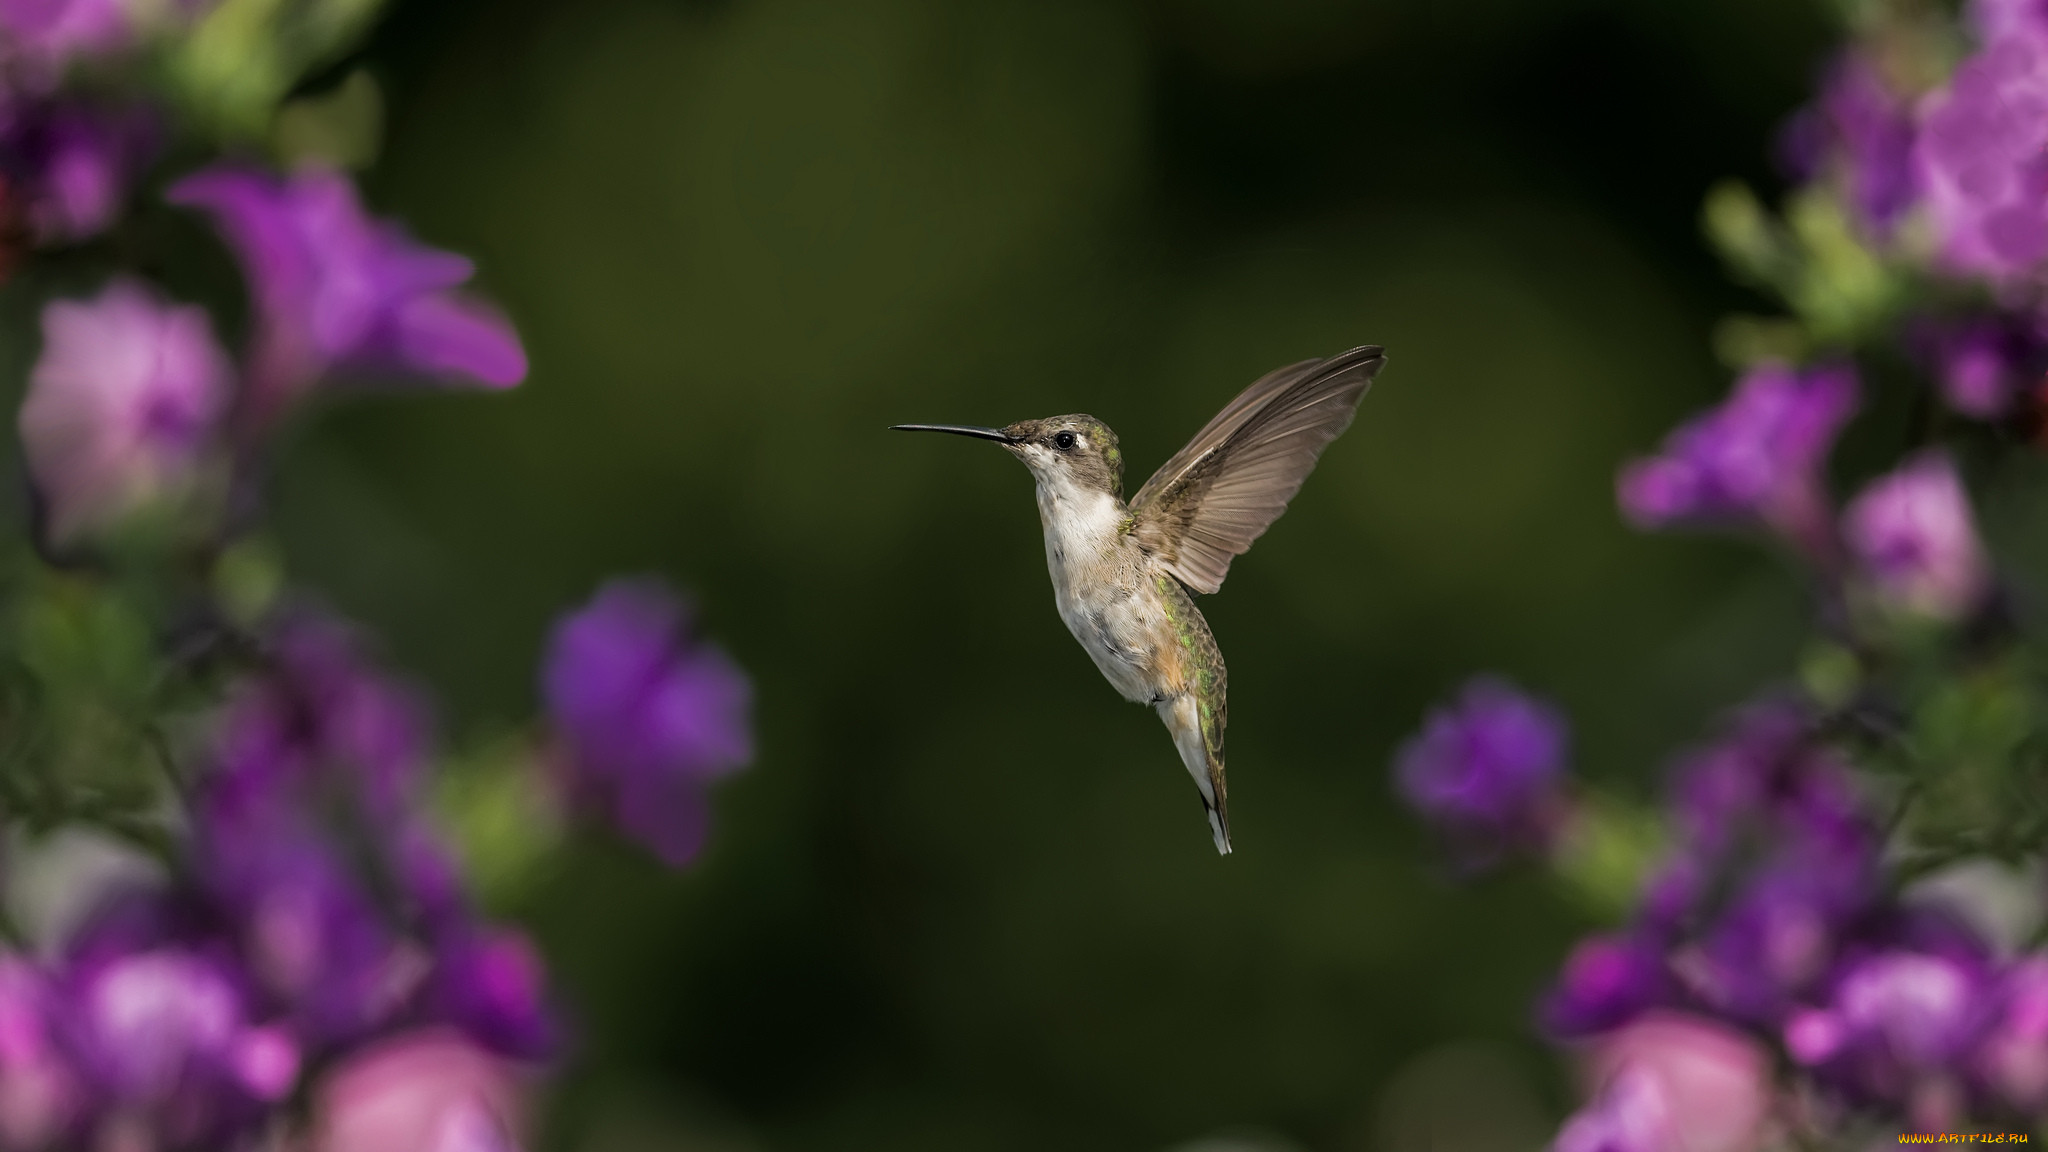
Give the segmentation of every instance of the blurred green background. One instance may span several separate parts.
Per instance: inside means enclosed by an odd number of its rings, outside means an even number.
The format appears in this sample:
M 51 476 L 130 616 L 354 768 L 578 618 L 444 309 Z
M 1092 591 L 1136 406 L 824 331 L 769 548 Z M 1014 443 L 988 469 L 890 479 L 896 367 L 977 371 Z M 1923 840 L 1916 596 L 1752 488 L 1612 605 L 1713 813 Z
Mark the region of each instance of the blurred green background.
M 336 407 L 299 431 L 275 505 L 291 575 L 385 633 L 394 660 L 440 693 L 451 740 L 486 741 L 533 712 L 535 663 L 549 620 L 613 572 L 658 572 L 694 591 L 705 627 L 756 677 L 760 758 L 719 791 L 712 846 L 684 875 L 600 842 L 580 846 L 511 909 L 535 925 L 582 1040 L 554 1099 L 550 1145 L 576 1149 L 1281 1149 L 1498 1152 L 1539 1147 L 1572 1097 L 1563 1067 L 1531 1034 L 1529 1004 L 1591 914 L 1533 875 L 1454 886 L 1388 792 L 1388 758 L 1428 706 L 1476 670 L 1498 669 L 1571 711 L 1577 771 L 1648 797 L 1670 752 L 1792 656 L 1799 589 L 1770 559 L 1720 541 L 1631 535 L 1612 510 L 1613 470 L 1726 385 L 1709 343 L 1720 314 L 1766 305 L 1729 286 L 1696 233 L 1700 195 L 1723 174 L 1771 187 L 1770 134 L 1802 97 L 1833 33 L 1826 7 L 1778 0 L 577 0 L 402 0 L 335 77 L 366 66 L 385 88 L 391 126 L 368 195 L 430 242 L 470 253 L 527 338 L 535 370 L 515 394 L 386 398 Z M 885 434 L 886 424 L 1093 413 L 1120 431 L 1136 484 L 1244 384 L 1272 366 L 1369 342 L 1388 346 L 1391 366 L 1291 510 L 1202 605 L 1230 661 L 1235 857 L 1219 860 L 1164 730 L 1107 686 L 1055 616 L 1027 473 L 987 444 Z

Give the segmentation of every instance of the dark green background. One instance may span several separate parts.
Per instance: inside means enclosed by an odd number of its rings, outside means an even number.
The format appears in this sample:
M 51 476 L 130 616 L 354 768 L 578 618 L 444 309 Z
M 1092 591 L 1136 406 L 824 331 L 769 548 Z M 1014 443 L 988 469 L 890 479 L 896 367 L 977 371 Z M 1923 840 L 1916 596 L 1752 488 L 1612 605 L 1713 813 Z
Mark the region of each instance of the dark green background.
M 390 97 L 391 130 L 368 195 L 431 242 L 470 253 L 525 335 L 535 370 L 514 394 L 388 398 L 335 408 L 301 431 L 276 509 L 292 576 L 384 632 L 395 661 L 439 691 L 454 742 L 486 738 L 531 714 L 535 660 L 549 620 L 613 572 L 661 572 L 696 595 L 706 627 L 756 678 L 760 758 L 719 792 L 711 849 L 684 875 L 602 842 L 581 846 L 522 903 L 579 1023 L 582 1051 L 557 1094 L 550 1139 L 573 1149 L 1154 1149 L 1233 1132 L 1262 1147 L 1510 1152 L 1542 1142 L 1571 1097 L 1559 1063 L 1529 1033 L 1528 1006 L 1587 917 L 1535 875 L 1454 887 L 1387 789 L 1388 757 L 1426 708 L 1475 670 L 1499 669 L 1571 711 L 1577 771 L 1645 796 L 1663 759 L 1757 681 L 1788 666 L 1797 590 L 1770 561 L 1722 541 L 1634 536 L 1613 513 L 1613 470 L 1726 385 L 1708 345 L 1718 315 L 1762 304 L 1730 287 L 1696 235 L 1698 199 L 1724 173 L 1771 184 L 1769 134 L 1802 96 L 1833 32 L 1824 8 L 1778 0 L 1159 0 L 1135 2 L 880 0 L 406 0 L 361 55 Z M 1289 512 L 1202 605 L 1230 661 L 1235 857 L 1219 861 L 1164 730 L 1105 684 L 1053 613 L 1028 475 L 988 444 L 884 434 L 895 421 L 983 422 L 1086 410 L 1115 427 L 1138 480 L 1266 368 L 1369 341 L 1388 346 L 1391 366 Z

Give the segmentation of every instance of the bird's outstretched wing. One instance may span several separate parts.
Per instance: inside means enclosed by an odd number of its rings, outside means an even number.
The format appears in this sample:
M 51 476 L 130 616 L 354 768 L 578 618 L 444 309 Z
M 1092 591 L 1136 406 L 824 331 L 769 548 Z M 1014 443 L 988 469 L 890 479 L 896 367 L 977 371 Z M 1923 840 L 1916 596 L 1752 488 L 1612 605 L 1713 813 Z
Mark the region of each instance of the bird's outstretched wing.
M 1271 372 L 1248 387 L 1149 479 L 1131 501 L 1132 532 L 1184 585 L 1199 593 L 1214 593 L 1223 583 L 1232 559 L 1246 550 L 1284 510 L 1314 466 L 1323 448 L 1350 425 L 1360 400 L 1385 361 L 1382 347 L 1366 345 L 1324 360 L 1305 361 Z

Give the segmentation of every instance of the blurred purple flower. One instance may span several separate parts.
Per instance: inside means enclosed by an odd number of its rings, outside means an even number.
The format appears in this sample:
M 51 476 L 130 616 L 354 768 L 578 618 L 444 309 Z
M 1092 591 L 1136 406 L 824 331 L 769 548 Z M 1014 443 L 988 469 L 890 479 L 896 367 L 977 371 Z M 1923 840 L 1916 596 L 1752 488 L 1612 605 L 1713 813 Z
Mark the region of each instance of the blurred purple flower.
M 1812 552 L 1828 553 L 1826 498 L 1821 485 L 1820 468 L 1839 429 L 1856 407 L 1858 386 L 1854 370 L 1841 364 L 1798 370 L 1779 364 L 1764 364 L 1743 375 L 1725 404 L 1684 424 L 1667 438 L 1661 455 L 1631 463 L 1619 476 L 1618 495 L 1622 511 L 1637 527 L 1651 529 L 1683 524 L 1765 523 Z
M 1600 1041 L 1587 1064 L 1595 1087 L 1592 1102 L 1566 1122 L 1552 1146 L 1553 1152 L 1747 1152 L 1765 1145 L 1774 1109 L 1769 1057 L 1763 1047 L 1745 1035 L 1708 1018 L 1661 1011 L 1645 1017 Z
M 1671 805 L 1681 844 L 1645 894 L 1644 922 L 1692 938 L 1670 957 L 1679 982 L 1696 1002 L 1743 1021 L 1772 1025 L 1800 994 L 1824 976 L 1838 953 L 1843 931 L 1871 909 L 1880 892 L 1880 837 L 1836 752 L 1813 740 L 1806 710 L 1791 701 L 1768 699 L 1742 709 L 1719 740 L 1682 760 L 1671 784 Z
M 387 854 L 393 892 L 407 914 L 417 921 L 431 937 L 468 926 L 473 915 L 465 880 L 452 849 L 436 826 L 416 815 L 386 829 L 382 846 Z
M 19 101 L 10 106 L 0 101 L 0 179 L 4 179 L 12 210 L 20 215 L 32 238 L 41 243 L 72 242 L 89 238 L 113 224 L 135 174 L 147 163 L 159 144 L 155 122 L 141 112 L 73 104 Z
M 1964 6 L 1966 20 L 1981 42 L 1990 43 L 2014 36 L 2033 35 L 2048 35 L 2048 6 L 2041 0 L 1970 0 Z
M 1956 1091 L 1998 1002 L 1987 966 L 1966 956 L 1906 950 L 1884 950 L 1847 964 L 1822 1006 L 1793 1013 L 1784 1026 L 1784 1046 L 1795 1062 L 1819 1070 L 1827 1079 L 1860 1100 L 1905 1108 L 1917 1123 L 1953 1123 Z
M 0 956 L 0 1151 L 23 1152 L 50 1147 L 75 1124 L 83 1102 L 78 1076 L 64 1052 L 60 1008 L 47 977 L 31 963 L 14 956 Z
M 1948 406 L 1962 415 L 1985 420 L 1999 419 L 2011 414 L 2018 402 L 2041 380 L 2044 363 L 2048 363 L 2048 347 L 2033 329 L 2001 317 L 1977 318 L 1933 335 L 1927 340 L 1936 375 Z
M 351 1056 L 322 1078 L 314 1095 L 314 1125 L 308 1152 L 519 1152 L 523 1092 L 516 1066 L 488 1054 L 452 1031 L 423 1030 L 402 1034 Z
M 60 543 L 111 523 L 157 497 L 191 483 L 226 402 L 231 372 L 201 307 L 168 305 L 140 281 L 118 278 L 92 301 L 54 301 L 42 312 L 43 350 L 32 371 L 18 422 L 28 466 L 46 510 L 49 536 Z
M 0 0 L 0 63 L 7 63 L 9 55 L 46 72 L 76 56 L 104 54 L 122 49 L 133 39 L 134 29 L 128 5 L 121 0 Z
M 519 1059 L 542 1059 L 557 1047 L 555 1024 L 544 1002 L 544 973 L 539 956 L 524 935 L 504 930 L 485 932 L 472 930 L 440 942 L 436 969 L 426 994 L 428 1018 L 460 1027 L 465 1033 L 495 1052 Z
M 212 801 L 226 809 L 245 810 L 280 805 L 294 807 L 311 795 L 339 791 L 390 832 L 412 806 L 431 740 L 428 711 L 416 694 L 388 678 L 370 663 L 355 633 L 340 622 L 310 611 L 294 611 L 274 623 L 267 638 L 268 671 L 243 683 L 231 699 L 216 742 L 217 779 L 208 786 Z
M 1972 611 L 1990 590 L 1990 565 L 1978 539 L 1967 495 L 1948 456 L 1937 450 L 1915 456 L 1891 473 L 1872 482 L 1845 511 L 1843 536 L 1880 599 L 1890 605 L 1937 619 L 1955 621 Z
M 1739 710 L 1716 741 L 1681 758 L 1672 776 L 1670 803 L 1677 824 L 1690 843 L 1706 854 L 1719 853 L 1728 845 L 1745 819 L 1764 811 L 1805 749 L 1809 719 L 1802 708 L 1788 701 L 1767 699 Z
M 1996 1008 L 1991 1017 L 1996 1022 L 1981 1046 L 1977 1060 L 1977 1072 L 1992 1091 L 2014 1111 L 2036 1115 L 2048 1100 L 2048 956 L 2032 955 L 2012 967 L 2001 979 Z
M 283 1011 L 308 1050 L 319 1055 L 424 1017 L 462 1025 L 481 1041 L 522 1056 L 539 1057 L 552 1045 L 538 961 L 506 936 L 487 933 L 477 924 L 454 861 L 424 817 L 418 781 L 428 754 L 425 708 L 368 663 L 352 631 L 335 621 L 304 611 L 286 614 L 266 638 L 267 667 L 236 690 L 218 729 L 213 767 L 195 796 L 193 858 L 206 897 L 228 923 L 258 988 Z
M 1609 1031 L 1670 1000 L 1671 988 L 1661 942 L 1640 934 L 1592 936 L 1577 944 L 1565 962 L 1557 984 L 1547 996 L 1539 1014 L 1546 1030 L 1555 1037 L 1573 1039 Z
M 228 951 L 199 930 L 192 913 L 156 896 L 144 896 L 109 905 L 106 914 L 84 931 L 63 960 L 60 982 L 71 1041 L 93 1093 L 92 1113 L 101 1125 L 141 1124 L 165 1148 L 229 1146 L 296 1085 L 300 1052 L 291 1034 L 260 1021 L 247 977 Z
M 1791 168 L 1800 179 L 1810 178 L 1838 159 L 1851 204 L 1865 229 L 1880 237 L 1887 236 L 1918 193 L 1912 161 L 1915 126 L 1909 101 L 1893 89 L 1869 57 L 1852 49 L 1836 58 L 1827 70 L 1816 102 L 1796 115 L 1780 142 Z
M 496 309 L 454 291 L 470 279 L 473 268 L 467 258 L 418 245 L 396 225 L 366 216 L 350 179 L 336 172 L 308 168 L 285 178 L 240 166 L 216 166 L 185 179 L 170 189 L 170 200 L 210 212 L 239 257 L 248 281 L 258 321 L 250 356 L 253 420 L 265 420 L 328 371 L 408 374 L 501 387 L 517 384 L 527 374 L 526 358 L 514 331 Z
M 1716 878 L 1713 874 L 1716 861 L 1711 855 L 1686 844 L 1652 870 L 1642 886 L 1635 917 L 1646 931 L 1661 939 L 1673 938 L 1685 930 L 1699 907 L 1708 887 Z
M 1670 790 L 1671 805 L 1679 828 L 1693 848 L 1710 855 L 1722 852 L 1755 821 L 1856 826 L 1861 813 L 1855 796 L 1847 786 L 1848 768 L 1838 755 L 1812 739 L 1813 718 L 1799 702 L 1768 696 L 1736 711 L 1717 740 L 1683 757 L 1674 770 Z
M 1561 801 L 1558 795 L 1569 731 L 1561 714 L 1499 679 L 1483 677 L 1470 681 L 1453 704 L 1430 713 L 1421 732 L 1399 749 L 1394 764 L 1395 785 L 1410 805 L 1466 848 L 1490 857 L 1506 846 L 1542 847 L 1548 842 Z
M 1812 738 L 1813 719 L 1801 704 L 1785 699 L 1765 698 L 1738 710 L 1719 739 L 1680 760 L 1670 786 L 1670 805 L 1688 852 L 1709 864 L 1723 857 L 1744 837 L 1761 837 L 1800 869 L 1820 873 L 1840 882 L 1847 876 L 1862 876 L 1875 852 L 1876 835 L 1852 782 L 1849 767 L 1835 751 Z
M 1993 4 L 1978 10 L 1989 38 L 1980 51 L 1960 64 L 1944 89 L 1933 93 L 1923 107 L 1915 160 L 1944 259 L 1957 270 L 2010 279 L 2026 272 L 2048 255 L 2048 29 L 2016 4 Z
M 249 967 L 251 978 L 270 1002 L 280 1006 L 307 1047 L 322 1051 L 355 1040 L 391 1023 L 417 987 L 429 962 L 418 947 L 398 935 L 361 875 L 345 867 L 327 831 L 296 820 L 289 825 L 230 829 L 201 825 L 195 847 L 201 855 L 202 882 L 234 926 L 235 942 Z
M 646 845 L 671 866 L 681 866 L 698 852 L 707 826 L 705 785 L 749 762 L 753 750 L 748 718 L 750 689 L 745 676 L 720 650 L 690 638 L 684 608 L 664 587 L 651 581 L 617 581 L 603 587 L 588 604 L 560 620 L 552 632 L 542 676 L 543 695 L 565 752 L 573 791 L 604 809 L 626 834 Z
M 1684 951 L 1673 963 L 1682 982 L 1696 999 L 1722 1015 L 1748 1023 L 1774 1027 L 1800 996 L 1818 983 L 1836 959 L 1843 932 L 1876 895 L 1875 855 L 1870 855 L 1865 875 L 1848 877 L 1851 883 L 1786 862 L 1751 877 L 1720 915 L 1708 925 L 1699 944 Z

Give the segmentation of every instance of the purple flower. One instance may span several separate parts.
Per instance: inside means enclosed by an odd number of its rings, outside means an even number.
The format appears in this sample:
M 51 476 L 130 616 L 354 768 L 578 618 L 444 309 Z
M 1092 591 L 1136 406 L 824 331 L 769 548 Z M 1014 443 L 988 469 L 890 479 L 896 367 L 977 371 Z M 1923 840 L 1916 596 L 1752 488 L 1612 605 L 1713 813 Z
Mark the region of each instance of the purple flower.
M 621 829 L 675 867 L 687 862 L 701 846 L 707 818 L 704 786 L 749 762 L 752 752 L 748 717 L 750 690 L 744 674 L 719 650 L 689 638 L 683 606 L 657 582 L 620 580 L 604 586 L 587 605 L 557 622 L 551 637 L 542 677 L 543 696 L 565 750 L 573 790 L 608 812 Z
M 1836 877 L 1811 873 L 1795 865 L 1781 864 L 1753 877 L 1708 928 L 1701 942 L 1673 962 L 1682 982 L 1698 1001 L 1731 1018 L 1769 1026 L 1781 1020 L 1797 997 L 1814 986 L 1836 960 L 1842 934 L 1875 894 L 1874 856 L 1871 869 L 1852 886 L 1839 884 Z
M 208 787 L 214 804 L 239 810 L 300 803 L 307 796 L 339 787 L 368 817 L 385 823 L 387 833 L 411 806 L 431 740 L 427 710 L 414 693 L 388 679 L 369 663 L 354 633 L 342 623 L 311 612 L 295 612 L 278 621 L 268 638 L 269 672 L 244 683 L 230 701 L 217 738 L 217 778 Z
M 2016 35 L 2048 35 L 2048 6 L 2041 0 L 1972 0 L 1965 7 L 1968 22 L 1981 41 L 1992 42 Z
M 426 992 L 428 1018 L 454 1025 L 493 1051 L 520 1059 L 540 1059 L 557 1048 L 555 1024 L 545 1005 L 544 974 L 540 959 L 530 942 L 518 933 L 506 931 L 481 932 L 470 930 L 440 942 L 433 980 Z
M 1685 846 L 1652 870 L 1642 886 L 1636 910 L 1637 920 L 1648 932 L 1660 938 L 1672 938 L 1682 933 L 1700 906 L 1714 875 L 1715 858 L 1690 846 Z
M 2048 1102 L 2048 956 L 2036 955 L 2025 958 L 2002 977 L 1997 994 L 1998 1004 L 1991 1018 L 1996 1022 L 1980 1049 L 1976 1064 L 1982 1080 L 2013 1110 L 2031 1115 Z
M 61 1007 L 46 975 L 26 961 L 12 955 L 0 957 L 0 1150 L 19 1152 L 50 1147 L 74 1125 L 83 1102 L 78 1077 L 62 1047 Z
M 437 828 L 422 818 L 403 819 L 388 829 L 382 846 L 387 854 L 391 888 L 396 902 L 432 936 L 467 926 L 473 911 L 458 861 Z
M 1845 511 L 1843 536 L 1881 602 L 1939 620 L 1957 620 L 1979 605 L 1990 588 L 1990 565 L 1978 540 L 1967 494 L 1946 454 L 1930 450 L 1912 458 L 1895 471 L 1872 482 Z
M 146 896 L 114 904 L 76 940 L 64 961 L 60 981 L 71 1042 L 94 1096 L 93 1113 L 102 1125 L 142 1124 L 167 1148 L 228 1146 L 296 1085 L 299 1059 L 297 1044 L 288 1032 L 260 1021 L 247 979 L 229 951 L 207 935 L 192 912 L 162 898 Z
M 1728 524 L 1762 522 L 1811 550 L 1827 552 L 1825 498 L 1818 473 L 1835 436 L 1857 404 L 1857 379 L 1852 369 L 1838 364 L 1799 371 L 1777 363 L 1750 369 L 1723 406 L 1691 420 L 1668 437 L 1661 455 L 1630 464 L 1621 474 L 1617 492 L 1623 512 L 1638 527 L 1649 529 L 1689 523 Z
M 470 910 L 454 865 L 422 818 L 418 782 L 428 754 L 428 723 L 423 705 L 368 664 L 353 633 L 334 620 L 303 612 L 285 616 L 267 639 L 268 667 L 237 690 L 219 725 L 211 772 L 196 795 L 193 854 L 205 893 L 232 923 L 257 985 L 286 1010 L 306 1042 L 326 1049 L 393 1024 L 409 1009 L 435 963 L 431 939 L 440 932 L 468 929 Z
M 367 662 L 352 631 L 325 617 L 297 611 L 283 616 L 266 636 L 264 668 L 236 689 L 217 729 L 210 772 L 195 791 L 191 854 L 197 898 L 217 921 L 216 936 L 242 960 L 252 987 L 310 1058 L 323 1059 L 376 1036 L 426 1023 L 454 1024 L 486 1046 L 536 1059 L 553 1050 L 554 1027 L 544 1005 L 542 966 L 520 938 L 490 930 L 478 921 L 453 859 L 426 818 L 418 784 L 429 751 L 425 709 Z
M 2041 337 L 2028 327 L 2004 318 L 1978 318 L 1929 338 L 1935 371 L 1947 404 L 1958 413 L 1978 419 L 1990 420 L 2005 417 L 2041 378 L 2045 351 Z
M 261 828 L 200 826 L 196 845 L 208 894 L 234 926 L 235 944 L 247 963 L 253 983 L 288 1015 L 294 1031 L 308 1047 L 323 1050 L 359 1039 L 394 1020 L 429 965 L 422 948 L 401 938 L 360 874 L 345 867 L 331 833 L 302 819 Z
M 1671 959 L 1679 981 L 1696 1001 L 1737 1019 L 1768 1024 L 1780 1018 L 1796 996 L 1822 979 L 1837 955 L 1843 933 L 1879 898 L 1879 834 L 1851 783 L 1847 767 L 1832 750 L 1813 741 L 1805 711 L 1791 702 L 1767 700 L 1742 710 L 1722 739 L 1682 761 L 1673 781 L 1671 800 L 1682 842 L 1646 895 L 1644 917 L 1663 931 L 1693 936 Z
M 61 543 L 118 520 L 144 504 L 191 484 L 226 402 L 230 368 L 214 340 L 204 309 L 166 304 L 139 280 L 116 279 L 95 300 L 53 302 L 43 312 L 44 348 L 30 375 L 28 392 L 18 418 L 27 463 L 45 508 L 50 538 Z
M 1539 1014 L 1548 1033 L 1563 1038 L 1576 1038 L 1608 1031 L 1671 999 L 1671 988 L 1661 943 L 1641 934 L 1593 936 L 1580 942 L 1567 958 L 1557 984 L 1546 998 Z
M 133 178 L 155 152 L 159 138 L 154 123 L 142 113 L 72 104 L 22 102 L 10 108 L 0 103 L 0 177 L 4 177 L 12 211 L 19 214 L 33 239 L 45 244 L 84 240 L 106 229 L 115 220 Z
M 1757 821 L 1765 821 L 1776 838 L 1809 833 L 1826 838 L 1858 835 L 1863 826 L 1860 804 L 1849 783 L 1848 767 L 1837 754 L 1811 738 L 1812 719 L 1801 705 L 1788 700 L 1766 698 L 1739 709 L 1718 740 L 1684 757 L 1675 768 L 1671 785 L 1671 807 L 1689 848 L 1711 857 L 1721 853 Z
M 1955 269 L 2009 279 L 2028 271 L 2048 255 L 2048 30 L 2017 6 L 2002 4 L 1981 9 L 1992 37 L 1978 53 L 1961 63 L 1945 88 L 1931 95 L 1924 107 L 1915 157 L 1932 222 L 1944 259 Z
M 1481 677 L 1468 684 L 1454 703 L 1430 714 L 1422 731 L 1399 750 L 1394 767 L 1396 787 L 1414 808 L 1458 841 L 1486 853 L 1497 852 L 1500 843 L 1541 846 L 1547 839 L 1559 804 L 1557 791 L 1566 753 L 1567 725 L 1555 710 L 1497 679 Z
M 1760 837 L 1800 870 L 1838 879 L 1863 875 L 1874 856 L 1876 837 L 1846 764 L 1836 752 L 1812 738 L 1812 719 L 1799 703 L 1768 698 L 1741 708 L 1717 741 L 1681 759 L 1672 777 L 1671 806 L 1687 854 L 1695 864 L 1713 867 L 1743 839 Z
M 219 166 L 186 178 L 171 189 L 170 200 L 209 211 L 237 253 L 249 282 L 258 321 L 249 358 L 257 420 L 269 419 L 283 403 L 329 372 L 399 373 L 505 388 L 523 379 L 528 365 L 516 334 L 496 310 L 454 291 L 470 279 L 473 265 L 463 257 L 417 245 L 396 225 L 367 217 L 348 178 L 332 171 L 307 169 L 285 178 L 237 166 Z
M 1995 990 L 1985 965 L 1963 955 L 1900 949 L 1875 952 L 1848 964 L 1822 1006 L 1797 1012 L 1784 1024 L 1784 1046 L 1795 1062 L 1819 1070 L 1829 1082 L 1858 1099 L 1906 1107 L 1910 1111 L 1952 1107 L 1953 1085 L 1962 1077 L 1997 1004 Z M 1920 1116 L 1922 1120 L 1954 1120 L 1953 1116 Z
M 1801 178 L 1807 178 L 1838 157 L 1851 204 L 1867 230 L 1881 237 L 1887 235 L 1917 195 L 1912 158 L 1915 129 L 1909 102 L 1890 86 L 1871 59 L 1853 49 L 1838 57 L 1828 69 L 1817 102 L 1794 117 L 1783 142 L 1792 166 Z
M 132 40 L 134 31 L 128 5 L 119 0 L 0 0 L 0 64 L 7 63 L 10 54 L 42 70 L 51 70 L 75 56 L 104 54 L 122 49 Z
M 1671 805 L 1678 824 L 1692 845 L 1708 854 L 1720 853 L 1734 837 L 1744 820 L 1761 811 L 1780 790 L 1792 765 L 1805 751 L 1808 717 L 1797 705 L 1782 700 L 1766 700 L 1741 709 L 1718 740 L 1680 760 L 1671 783 Z

